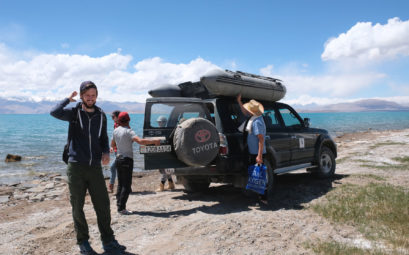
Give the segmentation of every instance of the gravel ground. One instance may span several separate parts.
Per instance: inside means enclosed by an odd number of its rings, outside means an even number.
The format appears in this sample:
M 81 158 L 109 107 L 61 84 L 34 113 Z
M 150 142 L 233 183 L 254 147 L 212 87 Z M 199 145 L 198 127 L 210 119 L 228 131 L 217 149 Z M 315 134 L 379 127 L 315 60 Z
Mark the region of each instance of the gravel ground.
M 135 212 L 131 215 L 124 216 L 116 213 L 115 200 L 111 193 L 112 226 L 119 242 L 128 247 L 127 254 L 313 254 L 312 250 L 306 248 L 306 243 L 314 244 L 320 241 L 338 241 L 361 247 L 371 247 L 371 242 L 367 240 L 353 227 L 345 225 L 334 225 L 311 210 L 310 206 L 323 200 L 329 190 L 348 183 L 364 184 L 375 180 L 364 176 L 370 174 L 385 178 L 386 182 L 409 188 L 409 170 L 385 170 L 361 166 L 363 161 L 378 165 L 397 164 L 395 157 L 409 156 L 409 130 L 376 132 L 372 131 L 344 135 L 336 139 L 339 153 L 336 175 L 328 180 L 317 180 L 304 171 L 279 176 L 276 180 L 276 193 L 273 204 L 269 206 L 260 206 L 255 198 L 244 194 L 241 190 L 228 185 L 212 184 L 207 193 L 184 194 L 182 185 L 177 184 L 175 191 L 155 192 L 161 177 L 157 171 L 134 175 L 133 190 L 128 202 L 128 209 Z M 78 254 L 72 220 L 67 188 L 63 176 L 38 176 L 32 182 L 10 186 L 0 186 L 0 232 L 2 239 L 0 246 L 0 254 Z M 102 253 L 96 221 L 96 217 L 88 196 L 84 210 L 90 227 L 91 244 L 97 252 Z

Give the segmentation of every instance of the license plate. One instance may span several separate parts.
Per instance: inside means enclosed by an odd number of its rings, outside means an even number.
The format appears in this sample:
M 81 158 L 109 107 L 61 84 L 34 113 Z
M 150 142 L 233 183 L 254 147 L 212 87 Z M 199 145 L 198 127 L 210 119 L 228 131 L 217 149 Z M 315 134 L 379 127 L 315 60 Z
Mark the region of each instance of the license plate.
M 140 152 L 141 154 L 154 153 L 158 153 L 171 152 L 171 145 L 161 145 L 157 146 L 140 146 Z

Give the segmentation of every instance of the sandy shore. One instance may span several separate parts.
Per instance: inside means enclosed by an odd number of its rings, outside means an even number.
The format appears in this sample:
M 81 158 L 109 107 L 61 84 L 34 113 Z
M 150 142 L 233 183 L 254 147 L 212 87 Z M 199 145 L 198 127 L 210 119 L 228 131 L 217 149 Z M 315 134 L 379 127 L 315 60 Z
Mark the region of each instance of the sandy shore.
M 376 165 L 397 164 L 394 158 L 409 156 L 409 129 L 398 131 L 370 131 L 362 133 L 347 134 L 337 138 L 338 154 L 336 176 L 329 180 L 317 180 L 304 171 L 278 176 L 274 204 L 266 208 L 259 206 L 253 196 L 246 196 L 239 190 L 228 185 L 212 184 L 209 192 L 203 193 L 185 194 L 178 183 L 175 191 L 155 192 L 160 178 L 158 171 L 134 175 L 133 190 L 128 202 L 128 209 L 135 211 L 133 215 L 123 216 L 116 213 L 115 200 L 111 195 L 112 226 L 119 241 L 128 247 L 129 254 L 313 254 L 313 251 L 305 247 L 305 242 L 334 241 L 358 245 L 367 242 L 357 230 L 350 226 L 334 225 L 314 212 L 309 207 L 323 199 L 329 190 L 350 183 L 366 184 L 374 180 L 367 175 L 382 177 L 385 182 L 409 189 L 409 169 L 393 170 L 366 167 L 361 165 L 363 161 Z M 78 249 L 76 245 L 67 187 L 64 176 L 54 175 L 37 176 L 33 181 L 12 186 L 0 186 L 0 232 L 2 239 L 0 246 L 0 254 L 78 254 Z M 98 230 L 96 226 L 96 217 L 88 196 L 85 208 L 86 215 L 90 227 L 91 243 L 98 252 L 102 253 Z

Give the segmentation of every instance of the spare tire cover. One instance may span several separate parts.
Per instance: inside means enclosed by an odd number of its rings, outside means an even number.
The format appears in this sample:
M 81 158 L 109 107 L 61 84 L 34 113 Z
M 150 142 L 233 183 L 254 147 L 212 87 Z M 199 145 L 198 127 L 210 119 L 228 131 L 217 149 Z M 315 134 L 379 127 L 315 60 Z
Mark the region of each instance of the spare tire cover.
M 208 164 L 215 158 L 219 151 L 220 139 L 216 128 L 211 121 L 202 118 L 192 118 L 183 122 L 176 127 L 173 140 L 174 148 L 178 159 L 190 166 L 203 166 Z

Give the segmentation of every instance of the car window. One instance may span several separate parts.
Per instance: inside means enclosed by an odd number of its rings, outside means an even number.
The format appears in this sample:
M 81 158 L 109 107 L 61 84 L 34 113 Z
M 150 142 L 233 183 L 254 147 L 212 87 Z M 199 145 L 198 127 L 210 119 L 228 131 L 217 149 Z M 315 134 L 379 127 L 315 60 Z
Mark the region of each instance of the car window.
M 281 127 L 278 116 L 277 115 L 274 109 L 265 109 L 264 114 L 263 112 L 263 117 L 266 127 L 267 131 L 272 131 Z
M 171 105 L 162 104 L 158 103 L 160 104 L 153 104 L 151 108 L 151 112 L 150 125 L 152 127 L 157 127 L 155 128 L 162 127 L 167 127 L 168 125 L 168 121 L 173 110 L 174 110 L 175 106 Z
M 231 104 L 227 106 L 230 120 L 231 125 L 232 123 L 232 128 L 236 131 L 239 126 L 248 119 L 244 116 L 241 110 L 239 105 L 237 103 L 235 104 Z
M 279 111 L 281 115 L 283 120 L 286 127 L 301 127 L 302 125 L 301 121 L 300 121 L 294 113 L 289 109 L 285 108 L 280 108 Z
M 179 123 L 191 118 L 195 118 L 200 117 L 204 118 L 209 119 L 206 115 L 206 111 L 203 106 L 203 105 L 195 103 L 156 103 L 151 106 L 150 122 L 150 127 L 154 128 L 167 127 L 175 127 Z

